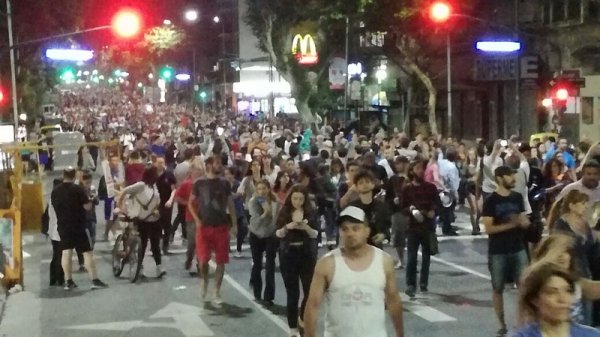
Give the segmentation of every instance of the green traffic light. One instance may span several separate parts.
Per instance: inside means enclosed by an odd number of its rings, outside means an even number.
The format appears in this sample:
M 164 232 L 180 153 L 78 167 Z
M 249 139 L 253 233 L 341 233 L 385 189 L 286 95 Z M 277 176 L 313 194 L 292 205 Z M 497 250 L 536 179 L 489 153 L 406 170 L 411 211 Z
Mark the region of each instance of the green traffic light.
M 162 78 L 165 80 L 171 80 L 173 77 L 174 76 L 174 72 L 172 68 L 168 67 L 165 67 L 161 69 L 160 74 L 161 78 Z
M 72 69 L 68 68 L 69 69 L 64 69 L 60 75 L 60 77 L 63 81 L 67 82 L 71 82 L 75 80 L 75 73 Z
M 204 91 L 203 90 L 200 94 L 200 98 L 203 99 L 205 99 L 207 97 L 207 93 Z

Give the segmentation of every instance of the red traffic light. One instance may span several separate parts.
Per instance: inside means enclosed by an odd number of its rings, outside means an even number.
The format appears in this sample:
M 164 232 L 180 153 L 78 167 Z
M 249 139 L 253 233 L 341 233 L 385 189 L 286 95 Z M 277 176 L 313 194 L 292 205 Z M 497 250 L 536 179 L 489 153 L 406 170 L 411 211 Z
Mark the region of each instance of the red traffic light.
M 111 25 L 114 33 L 118 36 L 122 38 L 131 38 L 135 36 L 140 32 L 142 24 L 141 16 L 139 12 L 133 9 L 122 9 L 113 17 Z
M 452 13 L 452 9 L 448 3 L 443 1 L 437 1 L 431 5 L 429 15 L 433 22 L 439 23 L 443 23 L 447 21 L 450 17 Z
M 561 100 L 563 101 L 568 99 L 569 95 L 569 91 L 565 88 L 558 88 L 555 93 L 555 95 L 556 99 Z

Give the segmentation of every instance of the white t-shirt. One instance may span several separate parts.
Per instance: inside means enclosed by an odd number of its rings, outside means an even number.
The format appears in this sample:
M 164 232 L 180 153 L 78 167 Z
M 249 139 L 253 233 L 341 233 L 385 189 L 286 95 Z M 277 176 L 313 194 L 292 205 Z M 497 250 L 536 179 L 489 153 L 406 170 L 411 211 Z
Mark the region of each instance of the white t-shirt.
M 527 184 L 529 179 L 530 173 L 530 167 L 527 161 L 521 161 L 519 168 L 515 176 L 515 186 L 512 191 L 519 193 L 523 198 L 525 213 L 528 214 L 533 213 L 528 199 L 529 189 Z
M 494 174 L 494 170 L 498 167 L 503 165 L 503 159 L 498 155 L 492 163 L 492 155 L 486 155 L 483 159 L 483 164 L 484 166 L 482 174 L 483 174 L 482 191 L 486 193 L 492 193 L 496 190 L 496 186 Z

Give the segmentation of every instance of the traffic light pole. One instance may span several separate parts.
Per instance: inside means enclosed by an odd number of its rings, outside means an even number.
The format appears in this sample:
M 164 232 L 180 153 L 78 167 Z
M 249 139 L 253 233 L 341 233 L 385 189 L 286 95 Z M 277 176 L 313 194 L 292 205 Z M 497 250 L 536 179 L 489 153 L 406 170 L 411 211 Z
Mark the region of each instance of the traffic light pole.
M 448 104 L 447 111 L 447 136 L 450 137 L 452 136 L 452 79 L 451 68 L 452 70 L 451 63 L 451 46 L 450 31 L 447 34 L 447 106 Z
M 13 107 L 14 129 L 14 138 L 16 142 L 18 138 L 18 131 L 19 121 L 17 92 L 16 79 L 16 71 L 14 49 L 14 44 L 12 26 L 12 13 L 11 4 L 10 0 L 6 0 L 7 10 L 7 20 L 10 54 L 11 80 L 12 103 Z

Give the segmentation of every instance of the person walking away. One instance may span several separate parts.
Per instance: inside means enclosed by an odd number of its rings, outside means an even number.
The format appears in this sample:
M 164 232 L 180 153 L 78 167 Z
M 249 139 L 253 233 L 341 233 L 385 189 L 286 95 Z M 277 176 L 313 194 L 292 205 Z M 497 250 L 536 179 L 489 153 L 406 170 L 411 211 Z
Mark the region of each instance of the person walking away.
M 250 214 L 249 225 L 250 234 L 249 239 L 253 262 L 252 267 L 250 283 L 254 294 L 255 300 L 261 302 L 267 306 L 272 306 L 275 295 L 275 261 L 278 245 L 278 241 L 275 235 L 275 223 L 278 207 L 278 202 L 272 192 L 269 182 L 265 179 L 256 184 L 256 191 L 254 196 L 249 203 L 249 210 Z M 261 272 L 263 265 L 263 257 L 265 257 L 265 281 L 264 296 L 260 296 L 263 290 Z
M 160 244 L 161 232 L 159 206 L 160 208 L 160 197 L 156 183 L 158 178 L 158 172 L 155 166 L 150 166 L 144 170 L 141 181 L 125 188 L 122 192 L 117 203 L 120 209 L 123 209 L 122 205 L 125 197 L 130 195 L 134 203 L 138 203 L 139 213 L 135 217 L 134 223 L 139 233 L 141 241 L 141 246 L 139 252 L 139 263 L 143 263 L 148 243 L 150 240 L 150 246 L 156 267 L 156 278 L 162 278 L 166 273 L 162 267 Z M 141 278 L 145 277 L 142 269 Z
M 176 180 L 174 174 L 167 170 L 165 158 L 162 156 L 156 156 L 155 166 L 157 170 L 158 178 L 156 184 L 160 198 L 160 204 L 159 208 L 160 218 L 159 222 L 162 229 L 162 251 L 164 255 L 169 255 L 169 247 L 171 235 L 171 220 L 173 211 L 172 208 L 176 191 Z
M 325 337 L 379 337 L 388 336 L 386 331 L 385 312 L 387 308 L 397 337 L 404 337 L 403 314 L 402 302 L 398 294 L 392 258 L 388 254 L 377 248 L 367 244 L 370 228 L 366 222 L 366 216 L 363 210 L 357 207 L 349 206 L 341 212 L 338 220 L 343 246 L 330 252 L 320 259 L 316 266 L 306 307 L 304 337 L 315 337 L 319 311 L 322 301 L 326 299 Z
M 497 333 L 497 337 L 504 337 L 507 332 L 504 310 L 503 292 L 508 279 L 516 281 L 520 279 L 522 272 L 528 264 L 528 260 L 524 238 L 524 230 L 529 226 L 530 222 L 525 212 L 523 198 L 519 193 L 511 191 L 515 186 L 515 170 L 506 166 L 500 166 L 494 170 L 497 188 L 484 202 L 482 219 L 486 232 L 489 236 L 488 245 L 488 263 L 491 276 L 493 305 L 500 327 Z
M 317 250 L 318 222 L 317 213 L 310 201 L 308 191 L 305 187 L 296 184 L 291 190 L 278 216 L 276 224 L 276 235 L 280 240 L 279 252 L 281 273 L 286 290 L 287 298 L 286 310 L 290 337 L 300 337 L 299 328 L 303 328 L 303 318 L 317 257 Z M 298 311 L 298 304 L 300 297 L 300 284 L 301 283 L 304 296 Z
M 229 263 L 229 235 L 235 235 L 237 231 L 237 217 L 229 183 L 220 178 L 222 165 L 216 161 L 214 157 L 210 157 L 205 160 L 206 179 L 197 180 L 194 184 L 188 207 L 196 225 L 196 250 L 197 258 L 200 264 L 201 290 L 201 296 L 204 301 L 208 300 L 208 274 L 211 251 L 215 251 L 215 261 L 217 265 L 215 276 L 215 287 L 212 296 L 212 303 L 217 306 L 222 305 L 221 287 L 225 269 L 225 264 Z
M 435 233 L 435 216 L 436 212 L 441 206 L 437 189 L 435 185 L 424 180 L 424 174 L 426 161 L 418 159 L 409 164 L 408 171 L 408 182 L 404 187 L 401 194 L 401 198 L 402 202 L 401 207 L 403 214 L 409 218 L 407 232 L 407 257 L 406 280 L 407 286 L 405 293 L 412 298 L 416 295 L 416 290 L 417 258 L 420 245 L 422 253 L 422 258 L 419 283 L 421 292 L 428 292 L 428 286 L 431 249 L 431 238 Z
M 92 289 L 106 288 L 108 286 L 98 278 L 94 256 L 92 250 L 92 244 L 88 229 L 86 227 L 86 212 L 92 209 L 92 202 L 82 187 L 75 184 L 76 169 L 68 167 L 63 174 L 63 182 L 54 189 L 51 194 L 51 202 L 56 214 L 62 252 L 61 263 L 64 273 L 65 279 L 64 290 L 71 290 L 77 287 L 72 278 L 72 260 L 73 248 L 83 252 L 85 264 L 87 270 L 92 281 Z
M 96 191 L 96 189 L 93 185 L 92 181 L 93 177 L 89 172 L 84 171 L 81 176 L 80 184 L 84 189 L 86 193 L 92 202 L 92 209 L 88 211 L 86 209 L 86 227 L 88 230 L 92 244 L 92 248 L 93 250 L 95 245 L 96 239 L 96 226 L 97 222 L 96 213 L 96 206 L 100 203 Z M 85 272 L 84 259 L 82 251 L 77 251 L 77 255 L 79 264 L 79 272 Z

